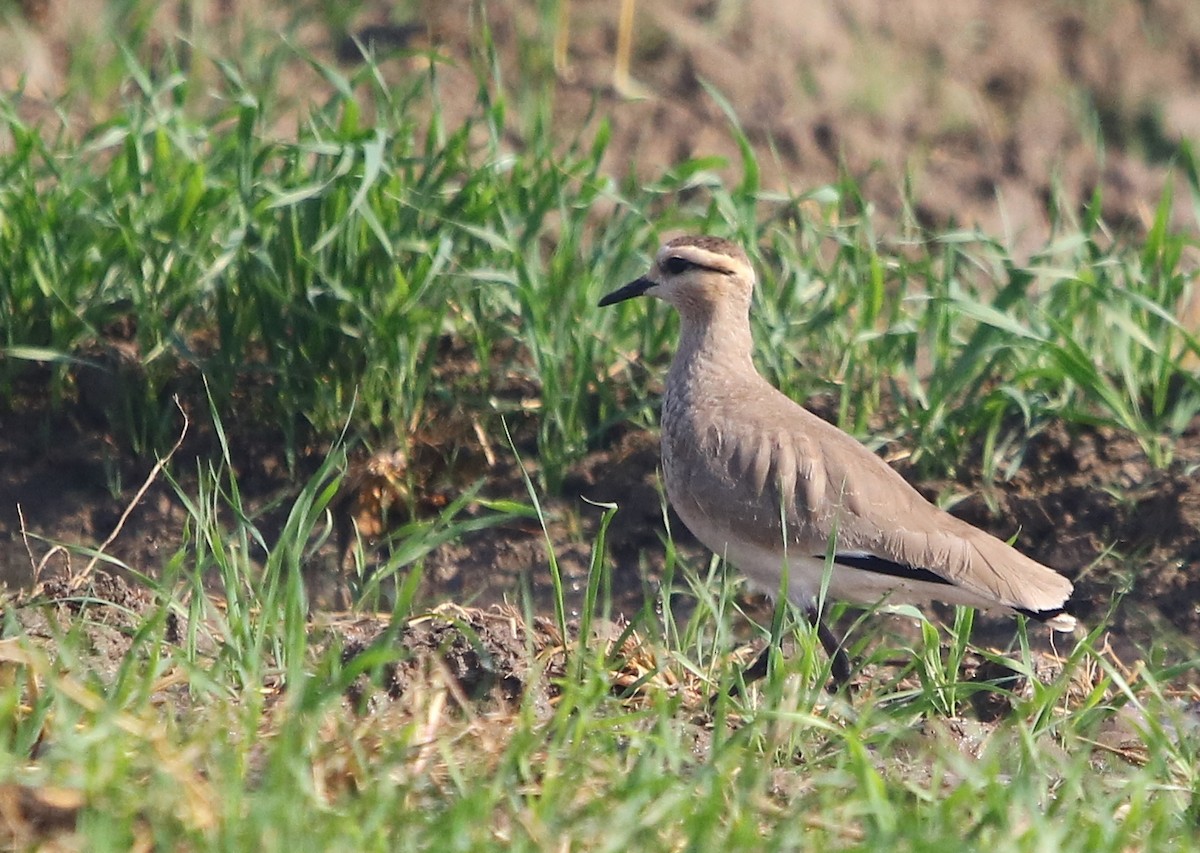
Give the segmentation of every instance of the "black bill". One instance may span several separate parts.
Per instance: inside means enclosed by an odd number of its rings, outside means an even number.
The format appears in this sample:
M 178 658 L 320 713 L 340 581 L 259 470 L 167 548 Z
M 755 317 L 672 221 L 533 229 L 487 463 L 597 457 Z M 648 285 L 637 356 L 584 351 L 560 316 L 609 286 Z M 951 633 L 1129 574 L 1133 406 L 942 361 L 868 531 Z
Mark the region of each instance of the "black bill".
M 641 277 L 606 295 L 599 301 L 598 308 L 618 303 L 642 295 L 656 283 L 645 277 Z

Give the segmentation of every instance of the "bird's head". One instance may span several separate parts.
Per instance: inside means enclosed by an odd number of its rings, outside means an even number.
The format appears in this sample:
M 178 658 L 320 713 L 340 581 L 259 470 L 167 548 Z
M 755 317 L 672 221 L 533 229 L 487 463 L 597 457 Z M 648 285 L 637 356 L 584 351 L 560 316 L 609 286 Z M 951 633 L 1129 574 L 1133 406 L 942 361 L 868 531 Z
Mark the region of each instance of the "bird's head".
M 658 252 L 651 268 L 646 274 L 602 298 L 598 306 L 612 305 L 637 296 L 648 295 L 659 298 L 675 307 L 685 319 L 701 319 L 710 317 L 724 308 L 733 308 L 743 313 L 748 309 L 755 281 L 753 269 L 746 254 L 737 244 L 725 239 L 705 236 L 687 236 L 673 239 L 663 245 Z

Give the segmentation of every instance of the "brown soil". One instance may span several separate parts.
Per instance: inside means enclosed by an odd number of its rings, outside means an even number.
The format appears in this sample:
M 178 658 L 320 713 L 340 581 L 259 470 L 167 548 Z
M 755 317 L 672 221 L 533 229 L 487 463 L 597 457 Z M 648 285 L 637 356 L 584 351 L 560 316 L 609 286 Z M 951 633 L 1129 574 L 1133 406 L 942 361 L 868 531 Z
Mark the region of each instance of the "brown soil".
M 495 3 L 485 12 L 508 76 L 556 79 L 553 106 L 559 126 L 590 131 L 599 116 L 613 125 L 607 165 L 618 175 L 631 166 L 648 178 L 687 157 L 721 155 L 734 164 L 725 174 L 738 177 L 739 152 L 728 117 L 704 85 L 723 93 L 759 157 L 765 186 L 805 190 L 836 181 L 844 170 L 855 178 L 881 230 L 912 220 L 929 227 L 978 226 L 1020 251 L 1041 245 L 1051 224 L 1051 197 L 1068 217 L 1090 206 L 1099 189 L 1104 220 L 1113 228 L 1140 230 L 1149 224 L 1182 143 L 1200 134 L 1200 6 L 1187 0 L 1050 5 L 1032 0 L 948 5 L 931 0 L 880 4 L 865 0 L 794 7 L 771 0 L 727 4 L 701 0 L 637 3 L 628 81 L 614 71 L 619 2 L 572 0 L 564 53 L 556 54 L 531 2 Z M 185 31 L 194 46 L 192 74 L 217 76 L 205 54 L 218 54 L 253 27 L 275 22 L 319 58 L 352 66 L 359 55 L 355 37 L 375 50 L 385 75 L 397 79 L 423 72 L 422 64 L 396 52 L 431 45 L 453 61 L 439 68 L 441 98 L 450 123 L 475 109 L 470 22 L 479 20 L 471 0 L 426 3 L 409 19 L 395 4 L 365 3 L 350 21 L 308 20 L 289 27 L 297 13 L 271 0 L 239 0 L 235 3 L 161 4 L 150 26 L 153 33 Z M 107 11 L 102 0 L 57 4 L 27 0 L 24 14 L 0 20 L 0 86 L 25 85 L 22 107 L 39 120 L 53 119 L 49 103 L 70 84 L 72 47 Z M 329 87 L 301 61 L 278 81 L 279 96 L 302 112 L 307 103 L 321 102 Z M 1189 195 L 1180 181 L 1172 209 L 1178 226 L 1195 228 Z M 110 46 L 92 44 L 87 49 L 103 57 Z M 907 201 L 899 190 L 908 181 L 912 195 Z
M 363 675 L 352 684 L 346 697 L 361 712 L 368 710 L 372 700 L 402 700 L 405 693 L 426 686 L 431 680 L 446 679 L 464 701 L 475 702 L 491 699 L 512 707 L 522 702 L 530 691 L 537 692 L 531 707 L 546 711 L 555 693 L 554 681 L 565 676 L 565 650 L 562 637 L 549 620 L 538 617 L 530 627 L 516 610 L 499 606 L 488 609 L 464 608 L 449 603 L 404 624 L 393 636 L 386 620 L 366 619 L 357 621 L 350 631 L 336 626 L 332 633 L 346 640 L 342 660 L 349 665 L 367 650 L 379 645 L 404 651 L 403 659 L 384 665 L 381 678 L 373 680 Z M 543 662 L 540 670 L 530 667 L 532 659 Z M 430 666 L 440 668 L 440 673 L 430 673 Z
M 1200 420 L 1179 441 L 1171 466 L 1156 470 L 1134 437 L 1108 429 L 1051 427 L 1030 439 L 1021 468 L 1013 480 L 979 491 L 979 471 L 966 469 L 954 480 L 915 483 L 931 499 L 957 498 L 953 513 L 1002 537 L 1017 535 L 1021 549 L 1077 581 L 1076 613 L 1089 623 L 1103 618 L 1118 595 L 1126 596 L 1113 617 L 1113 627 L 1140 645 L 1166 633 L 1200 640 L 1200 578 L 1188 570 L 1200 556 L 1200 478 Z M 46 414 L 4 418 L 18 428 L 0 431 L 0 530 L 9 544 L 0 551 L 10 586 L 27 587 L 36 573 L 55 590 L 63 575 L 80 572 L 88 558 L 50 545 L 53 541 L 94 547 L 108 537 L 152 466 L 115 450 L 102 431 L 81 427 L 69 408 L 52 419 L 49 433 L 38 430 Z M 588 502 L 619 504 L 607 541 L 616 611 L 633 617 L 643 609 L 647 592 L 656 597 L 665 532 L 656 435 L 627 430 L 607 448 L 591 453 L 569 472 L 561 495 L 545 499 L 549 530 L 571 613 L 581 608 L 600 510 Z M 553 591 L 543 531 L 536 522 L 520 520 L 462 536 L 427 556 L 419 599 L 430 603 L 447 600 L 484 606 L 518 600 L 527 588 L 539 613 L 552 614 Z M 317 451 L 303 458 L 292 476 L 280 454 L 281 443 L 246 426 L 233 432 L 234 462 L 245 502 L 252 508 L 275 502 L 255 520 L 269 543 L 277 535 L 298 485 L 321 461 Z M 106 553 L 128 566 L 152 573 L 177 550 L 186 513 L 176 493 L 159 478 L 136 505 Z M 350 580 L 332 541 L 306 567 L 306 577 L 316 607 L 343 606 Z M 199 423 L 173 464 L 185 493 L 194 486 L 195 465 L 215 453 L 215 442 Z M 484 496 L 526 500 L 519 470 L 511 460 L 502 457 L 488 473 Z M 705 552 L 669 510 L 666 518 L 680 551 L 698 565 Z M 417 453 L 415 462 L 436 460 L 435 473 L 416 472 L 416 482 L 446 474 L 443 456 Z M 418 512 L 436 513 L 442 504 L 426 495 L 417 500 Z M 480 447 L 453 451 L 459 456 L 482 456 Z M 463 517 L 483 515 L 482 507 L 469 506 Z M 111 481 L 118 475 L 124 486 L 114 494 Z M 31 538 L 21 538 L 21 515 Z
M 1173 463 L 1163 471 L 1152 466 L 1135 438 L 1111 429 L 1076 429 L 1073 434 L 1057 424 L 1030 441 L 1023 466 L 1011 482 L 989 493 L 995 509 L 964 479 L 950 487 L 968 494 L 953 510 L 956 514 L 1005 538 L 1017 534 L 1019 546 L 1032 556 L 1072 577 L 1078 586 L 1079 615 L 1092 622 L 1102 618 L 1116 597 L 1126 596 L 1112 616 L 1115 629 L 1140 638 L 1167 627 L 1200 641 L 1200 579 L 1193 569 L 1200 560 L 1200 480 L 1195 476 L 1200 464 L 1200 418 L 1178 442 Z M 933 484 L 925 484 L 926 493 L 932 496 Z
M 948 4 L 926 0 L 881 5 L 862 0 L 796 12 L 787 4 L 759 0 L 737 5 L 684 0 L 639 5 L 630 84 L 616 92 L 611 84 L 618 4 L 581 0 L 572 5 L 569 47 L 554 106 L 564 126 L 580 126 L 593 106 L 614 125 L 608 165 L 650 176 L 684 157 L 720 153 L 738 162 L 728 118 L 700 81 L 724 93 L 761 158 L 765 185 L 806 189 L 853 174 L 880 230 L 976 224 L 1022 251 L 1041 243 L 1052 224 L 1047 205 L 1057 186 L 1066 214 L 1083 210 L 1100 188 L 1104 218 L 1118 228 L 1144 229 L 1169 178 L 1166 161 L 1189 136 L 1200 135 L 1200 5 L 1184 0 L 1151 4 L 1113 3 L 1088 13 L 1035 2 Z M 1019 531 L 1021 548 L 1079 581 L 1081 615 L 1092 620 L 1104 615 L 1116 590 L 1127 593 L 1115 624 L 1142 643 L 1165 625 L 1200 641 L 1200 577 L 1191 569 L 1200 554 L 1200 427 L 1184 435 L 1168 470 L 1154 470 L 1133 438 L 1112 431 L 1053 427 L 1033 439 L 1018 477 L 980 496 L 969 471 L 954 482 L 920 484 L 929 494 L 968 493 L 953 511 L 1003 537 Z M 99 544 L 115 529 L 152 464 L 117 446 L 81 388 L 80 399 L 56 409 L 29 389 L 0 405 L 0 572 L 10 585 L 24 587 L 87 562 L 47 543 Z M 551 534 L 573 607 L 578 608 L 598 512 L 580 498 L 621 504 L 609 541 L 618 607 L 635 613 L 661 562 L 662 511 L 654 437 L 617 429 L 610 444 L 580 461 L 549 505 Z M 427 559 L 424 600 L 496 603 L 528 584 L 540 609 L 550 598 L 543 532 L 534 524 L 514 523 L 444 546 Z M 0 24 L 0 83 L 26 75 L 27 108 L 62 91 L 76 16 L 91 14 L 88 2 L 61 7 L 32 3 L 29 21 Z M 422 31 L 459 63 L 444 70 L 447 120 L 472 108 L 464 3 L 434 4 L 415 30 L 393 31 L 388 4 L 369 7 L 348 30 L 405 44 Z M 317 466 L 325 447 L 303 448 L 294 467 L 281 456 L 279 436 L 257 424 L 228 424 L 244 498 L 255 509 L 291 493 Z M 154 572 L 177 549 L 185 512 L 173 490 L 160 477 L 139 501 L 107 553 L 139 571 Z M 519 3 L 517 12 L 490 14 L 503 59 L 516 69 L 519 40 L 533 32 L 531 9 Z M 194 405 L 194 428 L 172 467 L 186 490 L 197 461 L 214 459 L 216 444 Z M 331 544 L 309 571 L 317 603 L 335 603 L 340 580 Z M 523 498 L 516 466 L 502 459 L 487 472 L 486 495 Z M 330 60 L 345 46 L 344 34 L 309 25 L 301 30 L 305 43 Z M 416 645 L 466 647 L 426 626 L 407 638 Z M 1173 208 L 1176 225 L 1194 229 L 1187 192 L 1179 191 Z M 299 69 L 282 87 L 296 93 L 318 91 Z M 671 527 L 686 552 L 700 553 L 676 519 Z M 475 459 L 489 455 L 467 433 L 460 447 Z M 411 63 L 387 60 L 386 74 L 412 74 Z M 269 538 L 280 509 L 259 519 Z M 500 655 L 494 676 L 504 685 L 507 659 Z M 445 472 L 417 471 L 417 481 L 435 481 Z M 262 13 L 259 3 L 233 4 L 250 15 Z M 908 176 L 913 195 L 907 202 L 898 190 Z M 431 485 L 427 506 L 440 504 Z

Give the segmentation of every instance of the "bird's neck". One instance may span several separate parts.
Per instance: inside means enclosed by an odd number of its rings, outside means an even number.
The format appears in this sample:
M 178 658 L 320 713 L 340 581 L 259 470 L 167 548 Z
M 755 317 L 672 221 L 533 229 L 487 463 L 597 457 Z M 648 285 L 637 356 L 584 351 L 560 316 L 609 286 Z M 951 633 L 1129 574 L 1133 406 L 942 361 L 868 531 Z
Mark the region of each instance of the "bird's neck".
M 725 306 L 723 316 L 717 316 L 718 308 L 706 313 L 695 312 L 681 313 L 681 331 L 680 344 L 670 369 L 668 385 L 693 385 L 713 378 L 731 376 L 749 380 L 757 375 L 752 359 L 753 344 L 747 307 L 741 306 Z

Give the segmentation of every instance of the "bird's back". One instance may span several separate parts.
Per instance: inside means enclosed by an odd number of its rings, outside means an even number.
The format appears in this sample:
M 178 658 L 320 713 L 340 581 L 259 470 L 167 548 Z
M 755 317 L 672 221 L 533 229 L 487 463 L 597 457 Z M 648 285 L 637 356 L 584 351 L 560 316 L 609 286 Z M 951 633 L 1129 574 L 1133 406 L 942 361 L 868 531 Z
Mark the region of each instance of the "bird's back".
M 744 545 L 765 553 L 787 551 L 805 557 L 824 556 L 831 543 L 838 552 L 870 556 L 932 574 L 948 585 L 961 587 L 979 607 L 987 602 L 1033 612 L 1056 608 L 1070 595 L 1071 582 L 1001 541 L 931 505 L 889 465 L 849 435 L 803 408 L 766 382 L 756 371 L 750 376 L 709 369 L 676 370 L 673 365 L 663 402 L 663 441 L 664 470 L 670 502 L 694 534 L 716 553 L 731 553 Z

